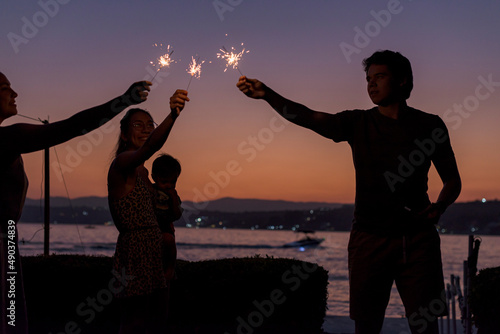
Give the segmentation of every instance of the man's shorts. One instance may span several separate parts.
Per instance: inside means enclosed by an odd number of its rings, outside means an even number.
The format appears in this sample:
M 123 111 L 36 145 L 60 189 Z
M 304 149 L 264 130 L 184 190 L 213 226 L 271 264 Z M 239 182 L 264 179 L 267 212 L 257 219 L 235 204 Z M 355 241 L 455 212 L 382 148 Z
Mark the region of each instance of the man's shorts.
M 392 286 L 395 281 L 409 320 L 417 323 L 423 319 L 431 320 L 447 314 L 440 248 L 440 239 L 437 231 L 432 225 L 424 230 L 411 232 L 404 236 L 382 236 L 354 229 L 351 232 L 348 248 L 348 257 L 350 292 L 350 317 L 354 320 L 367 320 L 384 317 Z

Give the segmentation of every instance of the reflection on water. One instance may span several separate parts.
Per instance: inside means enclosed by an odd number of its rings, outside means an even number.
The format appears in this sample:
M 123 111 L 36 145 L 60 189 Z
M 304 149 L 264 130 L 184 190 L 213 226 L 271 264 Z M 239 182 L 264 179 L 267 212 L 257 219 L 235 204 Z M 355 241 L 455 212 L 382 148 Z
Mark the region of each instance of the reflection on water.
M 316 237 L 326 239 L 319 247 L 307 249 L 283 248 L 284 244 L 296 240 L 301 236 L 291 231 L 246 230 L 230 229 L 198 229 L 176 228 L 176 235 L 179 259 L 194 261 L 223 258 L 245 257 L 258 255 L 291 258 L 317 263 L 329 271 L 328 302 L 327 315 L 348 316 L 348 287 L 347 252 L 348 232 L 317 232 Z M 62 254 L 113 255 L 118 232 L 114 226 L 97 226 L 93 228 L 71 225 L 53 225 L 50 231 L 50 253 Z M 447 283 L 451 274 L 463 277 L 463 261 L 467 258 L 468 246 L 468 237 L 464 235 L 443 235 L 442 240 L 442 254 L 445 279 Z M 34 233 L 41 228 L 41 224 L 18 224 L 19 240 L 25 240 L 24 244 L 20 242 L 21 255 L 34 255 L 43 253 L 43 231 Z M 479 252 L 478 269 L 500 266 L 500 261 L 497 256 L 500 250 L 500 236 L 484 236 Z M 389 317 L 400 317 L 405 313 L 397 291 L 394 287 L 386 314 Z

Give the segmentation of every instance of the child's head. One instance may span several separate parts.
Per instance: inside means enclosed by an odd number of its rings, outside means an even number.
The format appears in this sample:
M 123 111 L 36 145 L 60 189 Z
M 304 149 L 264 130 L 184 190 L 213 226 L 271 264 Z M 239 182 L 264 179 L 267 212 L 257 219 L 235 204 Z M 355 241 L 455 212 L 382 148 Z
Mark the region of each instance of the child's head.
M 152 167 L 152 177 L 155 182 L 156 186 L 160 189 L 164 190 L 172 188 L 175 188 L 177 180 L 181 172 L 181 166 L 178 160 L 167 154 L 163 154 L 154 160 Z

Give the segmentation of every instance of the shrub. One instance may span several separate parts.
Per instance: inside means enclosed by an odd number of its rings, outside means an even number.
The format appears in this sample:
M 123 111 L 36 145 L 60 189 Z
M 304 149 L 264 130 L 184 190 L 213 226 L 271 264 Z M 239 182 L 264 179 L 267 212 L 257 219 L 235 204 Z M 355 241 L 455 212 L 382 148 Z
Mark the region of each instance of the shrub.
M 477 276 L 472 281 L 472 290 L 469 299 L 471 309 L 475 325 L 478 329 L 478 334 L 493 333 L 497 333 L 500 326 L 500 267 L 482 269 Z
M 169 324 L 171 333 L 300 333 L 320 333 L 326 310 L 328 275 L 326 270 L 315 264 L 292 259 L 254 257 L 214 260 L 195 262 L 177 261 L 177 278 L 172 284 Z M 55 255 L 47 257 L 22 257 L 29 320 L 32 332 L 57 333 L 102 333 L 118 332 L 119 310 L 117 301 L 110 292 L 109 285 L 113 277 L 111 270 L 113 260 L 109 257 L 74 255 Z

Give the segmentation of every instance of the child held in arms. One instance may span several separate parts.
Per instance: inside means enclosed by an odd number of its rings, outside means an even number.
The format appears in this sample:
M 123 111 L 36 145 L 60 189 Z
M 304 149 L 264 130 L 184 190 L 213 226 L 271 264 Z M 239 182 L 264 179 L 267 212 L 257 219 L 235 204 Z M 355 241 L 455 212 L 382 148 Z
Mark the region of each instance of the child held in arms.
M 163 236 L 164 244 L 164 251 L 163 256 L 164 260 L 165 276 L 168 282 L 173 279 L 175 271 L 175 263 L 177 253 L 175 239 L 175 231 L 173 222 L 179 219 L 182 215 L 181 201 L 175 188 L 179 176 L 181 172 L 181 166 L 178 160 L 167 154 L 163 154 L 156 158 L 152 166 L 152 177 L 155 183 L 153 185 L 155 189 L 155 213 L 161 231 Z

